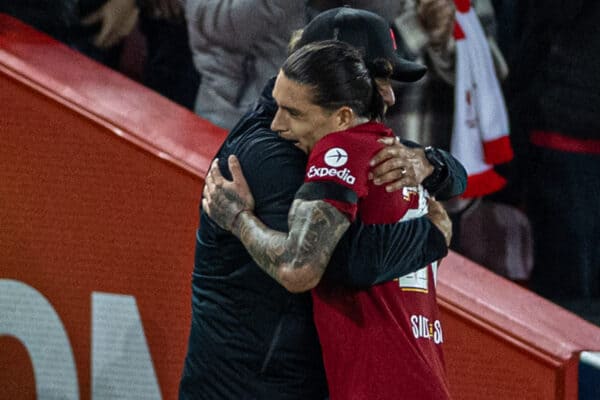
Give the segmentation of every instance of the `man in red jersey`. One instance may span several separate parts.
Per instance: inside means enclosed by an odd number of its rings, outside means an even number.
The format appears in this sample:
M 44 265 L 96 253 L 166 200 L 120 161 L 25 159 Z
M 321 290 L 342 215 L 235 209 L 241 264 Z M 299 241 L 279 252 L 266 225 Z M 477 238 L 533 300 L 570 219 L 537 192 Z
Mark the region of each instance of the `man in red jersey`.
M 292 54 L 283 65 L 272 92 L 279 108 L 272 124 L 272 129 L 310 155 L 304 185 L 299 189 L 289 214 L 289 232 L 278 232 L 268 228 L 253 213 L 253 200 L 235 157 L 228 159 L 233 181 L 226 181 L 215 167 L 207 176 L 203 208 L 214 221 L 237 236 L 260 267 L 289 291 L 298 292 L 313 289 L 313 310 L 322 348 L 331 399 L 449 399 L 449 394 L 441 345 L 443 338 L 435 295 L 435 267 L 430 265 L 409 276 L 364 290 L 345 289 L 333 279 L 321 279 L 336 244 L 355 218 L 359 218 L 365 223 L 391 223 L 425 213 L 427 204 L 422 187 L 406 188 L 401 192 L 390 193 L 368 180 L 370 169 L 369 161 L 382 146 L 381 139 L 392 136 L 392 131 L 379 122 L 385 110 L 384 102 L 374 80 L 402 76 L 400 60 L 379 58 L 366 65 L 358 51 L 343 42 L 327 41 L 304 46 Z

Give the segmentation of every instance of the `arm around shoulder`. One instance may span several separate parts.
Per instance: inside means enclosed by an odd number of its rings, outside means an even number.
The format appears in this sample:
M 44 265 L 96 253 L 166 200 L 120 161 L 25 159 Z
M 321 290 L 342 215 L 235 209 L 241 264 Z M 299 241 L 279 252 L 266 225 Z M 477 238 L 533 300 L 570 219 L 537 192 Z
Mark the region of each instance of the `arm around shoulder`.
M 367 288 L 373 285 L 389 281 L 418 270 L 432 262 L 443 258 L 449 251 L 443 234 L 428 217 L 421 217 L 416 219 L 390 224 L 365 225 L 359 221 L 354 222 L 336 249 L 327 272 L 327 279 L 336 281 L 347 286 L 359 288 Z
M 297 199 L 292 206 L 289 215 L 289 232 L 279 232 L 268 228 L 254 215 L 250 212 L 241 213 L 232 228 L 232 233 L 238 237 L 259 267 L 289 291 L 295 293 L 303 292 L 314 288 L 320 281 L 338 242 L 350 224 L 347 218 L 338 210 L 327 202 L 319 200 L 308 201 Z

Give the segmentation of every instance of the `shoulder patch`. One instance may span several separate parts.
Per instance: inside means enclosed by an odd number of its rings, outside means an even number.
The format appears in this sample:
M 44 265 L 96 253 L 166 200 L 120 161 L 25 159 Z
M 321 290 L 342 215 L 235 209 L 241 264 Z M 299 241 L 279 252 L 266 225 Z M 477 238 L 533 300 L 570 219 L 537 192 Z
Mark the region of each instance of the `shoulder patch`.
M 343 148 L 339 147 L 335 147 L 330 149 L 325 153 L 324 157 L 324 161 L 328 166 L 335 167 L 339 167 L 345 165 L 348 161 L 348 153 Z

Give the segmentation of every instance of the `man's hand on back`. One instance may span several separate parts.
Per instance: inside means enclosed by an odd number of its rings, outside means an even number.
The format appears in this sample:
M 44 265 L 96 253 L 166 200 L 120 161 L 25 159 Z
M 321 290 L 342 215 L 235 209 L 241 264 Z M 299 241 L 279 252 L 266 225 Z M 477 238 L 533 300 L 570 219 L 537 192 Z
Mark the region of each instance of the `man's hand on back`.
M 222 176 L 218 164 L 218 159 L 214 160 L 206 177 L 203 194 L 202 205 L 203 210 L 222 228 L 229 231 L 233 229 L 235 224 L 241 213 L 248 211 L 252 212 L 255 204 L 254 199 L 244 176 L 238 159 L 234 156 L 229 156 L 228 163 L 232 178 L 231 182 Z
M 379 142 L 386 145 L 383 149 L 379 151 L 371 161 L 372 168 L 369 177 L 378 185 L 386 185 L 386 191 L 391 192 L 402 189 L 404 187 L 415 187 L 422 183 L 424 179 L 433 172 L 433 167 L 426 158 L 423 149 L 419 148 L 410 148 L 400 143 L 397 138 L 388 137 L 379 139 Z
M 428 212 L 427 216 L 430 220 L 438 229 L 445 237 L 447 246 L 449 246 L 451 241 L 452 235 L 452 223 L 446 211 L 442 205 L 437 201 L 431 198 L 428 198 Z

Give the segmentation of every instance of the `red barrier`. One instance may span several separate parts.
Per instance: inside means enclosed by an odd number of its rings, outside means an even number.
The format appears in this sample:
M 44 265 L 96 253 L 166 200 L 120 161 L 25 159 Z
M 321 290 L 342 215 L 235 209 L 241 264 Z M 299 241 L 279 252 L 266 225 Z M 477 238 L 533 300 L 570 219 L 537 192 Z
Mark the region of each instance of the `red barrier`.
M 456 254 L 450 254 L 443 262 L 438 274 L 438 300 L 441 306 L 445 337 L 444 346 L 451 389 L 455 399 L 491 400 L 512 399 L 527 400 L 532 399 L 577 399 L 579 352 L 590 349 L 600 350 L 600 328 L 587 322 L 562 308 Z
M 0 15 L 0 362 L 0 399 L 34 398 L 36 393 L 54 393 L 59 398 L 118 398 L 175 399 L 186 346 L 190 314 L 190 281 L 199 196 L 204 174 L 225 133 L 173 103 L 6 16 Z M 575 399 L 577 392 L 577 353 L 582 350 L 600 350 L 600 329 L 453 253 L 442 264 L 439 277 L 439 299 L 443 312 L 446 357 L 454 399 Z
M 186 347 L 190 316 L 190 286 L 198 205 L 204 174 L 226 133 L 164 98 L 4 15 L 0 15 L 0 318 L 0 399 L 35 398 L 34 373 L 39 392 L 78 393 L 82 399 L 119 397 L 119 387 L 130 386 L 138 395 L 145 393 L 136 383 L 159 388 L 163 399 L 175 399 Z M 103 359 L 112 351 L 123 350 L 123 340 L 137 350 L 121 354 L 130 361 Z M 34 357 L 47 350 L 56 351 L 61 364 Z M 122 377 L 117 376 L 128 366 L 142 368 Z M 76 372 L 60 377 L 54 376 L 59 369 Z M 156 398 L 151 389 L 139 398 Z M 119 320 L 120 311 L 128 320 Z

